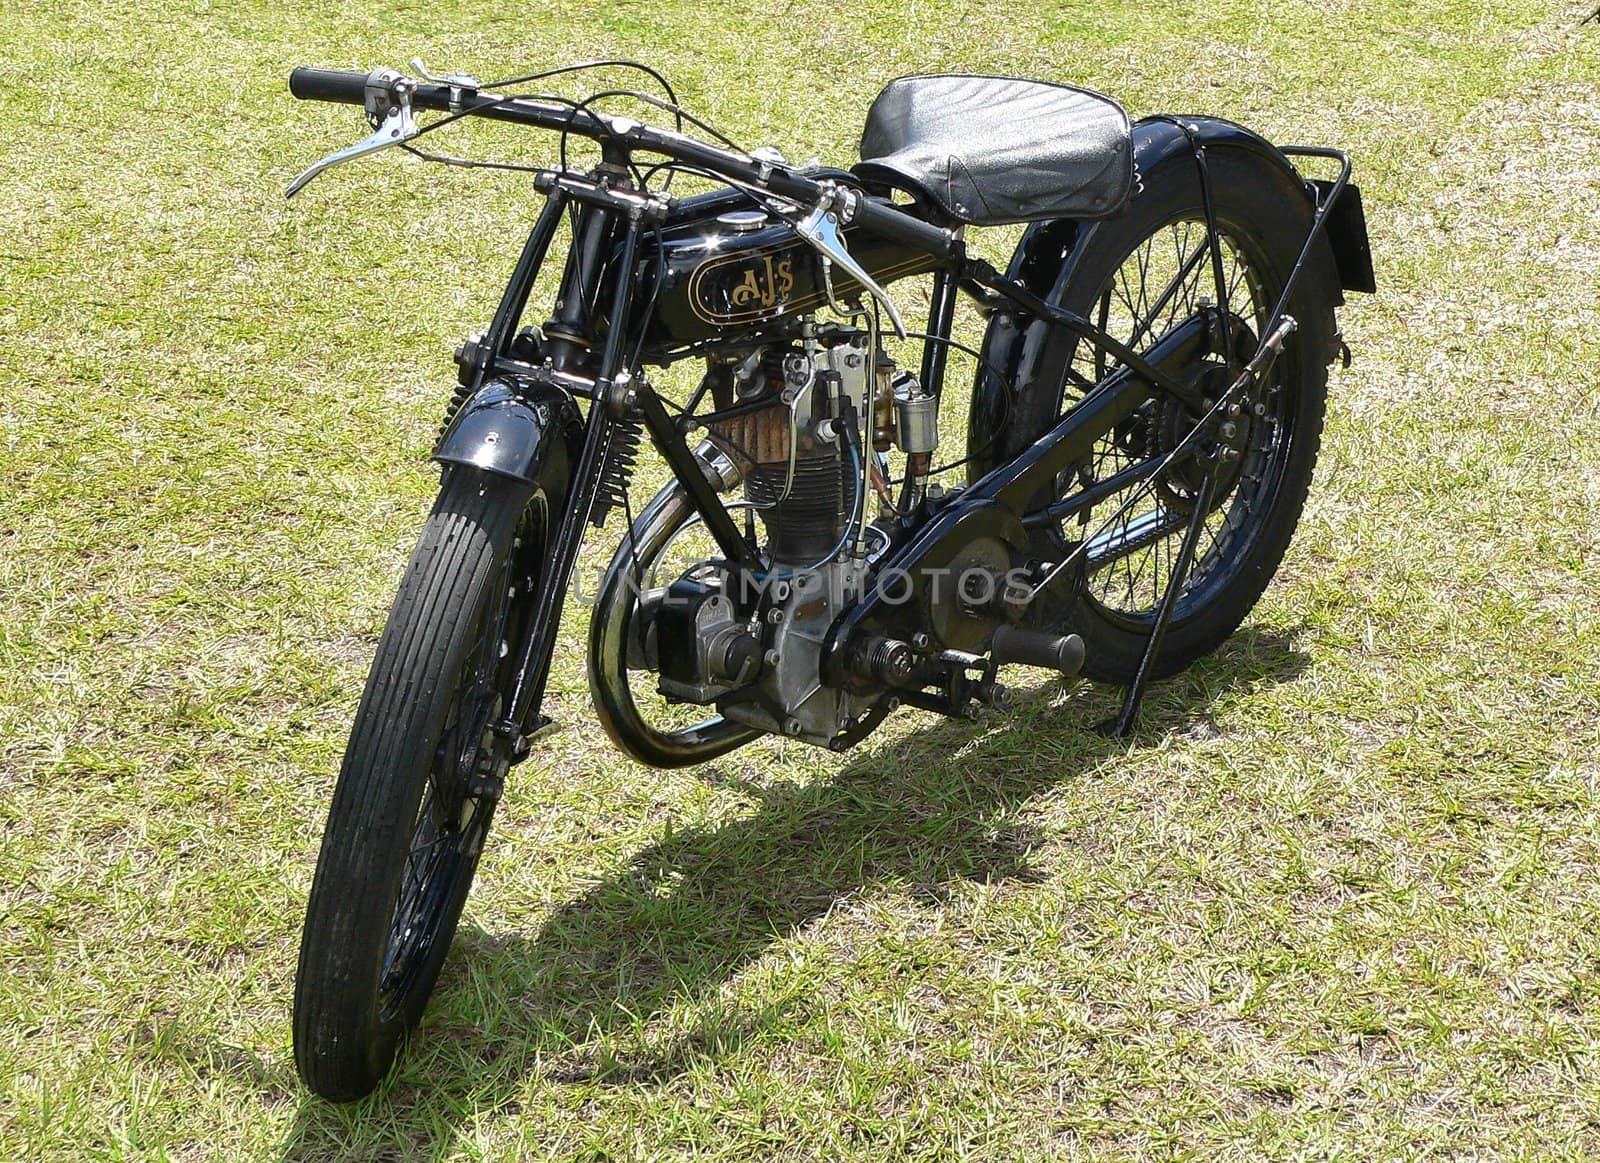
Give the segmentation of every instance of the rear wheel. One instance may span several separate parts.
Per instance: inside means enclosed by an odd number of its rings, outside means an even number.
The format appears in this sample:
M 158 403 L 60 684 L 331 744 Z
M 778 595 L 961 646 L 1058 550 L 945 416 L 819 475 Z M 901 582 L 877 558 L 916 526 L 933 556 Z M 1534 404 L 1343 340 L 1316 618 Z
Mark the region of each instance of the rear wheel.
M 420 1017 L 450 945 L 481 853 L 506 763 L 496 750 L 493 728 L 511 697 L 514 661 L 545 551 L 548 523 L 542 497 L 518 482 L 465 468 L 451 468 L 414 552 L 384 631 L 355 720 L 333 798 L 305 920 L 295 994 L 294 1035 L 297 1067 L 308 1088 L 333 1101 L 349 1101 L 369 1093 L 386 1075 L 402 1038 Z
M 1173 674 L 1222 644 L 1254 606 L 1282 560 L 1303 507 L 1318 450 L 1325 406 L 1327 356 L 1333 351 L 1335 290 L 1313 265 L 1287 308 L 1300 325 L 1269 375 L 1249 391 L 1235 417 L 1194 558 L 1152 670 L 1153 678 Z M 1076 599 L 1047 608 L 1055 629 L 1081 634 L 1086 646 L 1085 674 L 1096 679 L 1126 684 L 1135 675 L 1198 497 L 1202 465 L 1181 455 L 1152 479 L 1129 486 L 1064 526 L 1037 531 L 1036 553 L 1055 561 L 1082 544 Z M 1193 160 L 1185 155 L 1147 176 L 1144 191 L 1121 216 L 1095 226 L 1078 251 L 1061 302 L 1135 350 L 1148 350 L 1171 328 L 1219 298 Z M 1227 304 L 1241 360 L 1250 357 L 1307 236 L 1311 218 L 1304 195 L 1283 170 L 1250 154 L 1216 151 L 1208 156 Z M 1135 414 L 1097 444 L 1088 461 L 1062 477 L 1056 495 L 1067 495 L 1176 448 L 1201 417 L 1164 395 L 1153 395 Z M 1045 366 L 1068 372 L 1021 388 L 1005 446 L 1020 449 L 1048 430 L 1085 390 L 1118 366 L 1086 342 L 1066 335 Z M 1217 398 L 1232 380 L 1217 357 L 1180 373 L 1207 398 Z

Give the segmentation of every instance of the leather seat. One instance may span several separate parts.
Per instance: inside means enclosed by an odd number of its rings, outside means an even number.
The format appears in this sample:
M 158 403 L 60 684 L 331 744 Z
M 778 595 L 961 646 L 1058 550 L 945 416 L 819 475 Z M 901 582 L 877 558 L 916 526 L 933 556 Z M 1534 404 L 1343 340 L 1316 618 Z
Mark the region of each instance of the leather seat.
M 1134 165 L 1129 118 L 1118 102 L 1097 93 L 1067 85 L 1005 77 L 940 74 L 903 77 L 888 84 L 869 109 L 855 172 L 865 180 L 898 188 L 931 202 L 951 219 L 983 227 L 1064 217 L 1097 218 L 1114 214 L 1127 202 L 1133 182 Z

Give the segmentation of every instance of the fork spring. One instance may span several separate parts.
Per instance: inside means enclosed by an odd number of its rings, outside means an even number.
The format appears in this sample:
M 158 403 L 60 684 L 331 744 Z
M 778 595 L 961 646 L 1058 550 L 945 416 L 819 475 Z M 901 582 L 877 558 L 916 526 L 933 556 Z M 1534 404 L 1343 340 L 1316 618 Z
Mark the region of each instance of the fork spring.
M 612 425 L 590 519 L 591 524 L 597 528 L 601 527 L 611 510 L 625 504 L 642 439 L 641 417 L 635 410 Z

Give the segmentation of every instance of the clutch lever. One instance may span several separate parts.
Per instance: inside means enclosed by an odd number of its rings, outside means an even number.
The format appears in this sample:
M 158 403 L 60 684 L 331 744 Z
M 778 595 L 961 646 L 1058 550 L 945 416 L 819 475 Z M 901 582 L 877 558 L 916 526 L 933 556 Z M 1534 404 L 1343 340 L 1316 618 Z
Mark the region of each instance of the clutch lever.
M 397 82 L 388 90 L 391 99 L 381 120 L 370 135 L 358 142 L 328 155 L 309 167 L 289 184 L 285 192 L 285 198 L 291 198 L 312 180 L 328 169 L 392 146 L 399 145 L 417 136 L 420 131 L 412 115 L 410 100 L 411 85 L 405 82 Z
M 853 258 L 846 247 L 839 226 L 839 205 L 853 206 L 846 191 L 840 190 L 831 198 L 826 198 L 805 216 L 792 224 L 797 233 L 821 253 L 825 260 L 833 262 L 847 273 L 883 306 L 898 338 L 906 339 L 906 331 L 895 305 L 886 292 Z

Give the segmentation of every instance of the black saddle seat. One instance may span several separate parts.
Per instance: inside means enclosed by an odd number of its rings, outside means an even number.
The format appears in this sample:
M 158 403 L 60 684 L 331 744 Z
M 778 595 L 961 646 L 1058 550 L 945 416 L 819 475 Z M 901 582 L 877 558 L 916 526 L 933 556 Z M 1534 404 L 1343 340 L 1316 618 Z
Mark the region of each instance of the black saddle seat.
M 1067 85 L 1005 77 L 953 74 L 906 76 L 885 86 L 868 113 L 855 172 L 865 179 L 903 189 L 934 204 L 952 219 L 982 227 L 1063 217 L 1098 218 L 1114 214 L 1125 204 L 1132 186 L 1134 169 L 1129 118 L 1119 103 L 1103 95 Z

